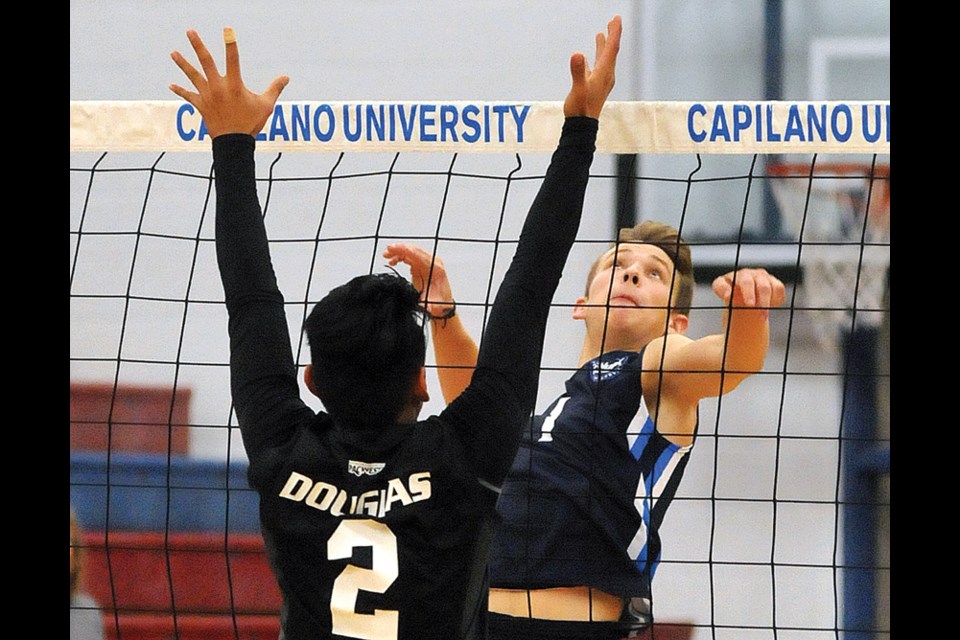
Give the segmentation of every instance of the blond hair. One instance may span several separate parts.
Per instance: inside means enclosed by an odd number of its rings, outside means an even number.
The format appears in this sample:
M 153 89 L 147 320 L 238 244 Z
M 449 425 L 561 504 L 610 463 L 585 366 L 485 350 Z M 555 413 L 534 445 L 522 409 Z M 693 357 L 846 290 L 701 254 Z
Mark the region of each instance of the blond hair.
M 673 311 L 686 315 L 690 313 L 695 285 L 692 257 L 689 245 L 684 241 L 677 229 L 664 223 L 648 220 L 631 227 L 619 229 L 618 240 L 611 247 L 621 243 L 650 244 L 658 247 L 664 251 L 673 263 L 675 276 L 671 282 L 672 294 L 671 298 Z M 602 255 L 592 263 L 587 280 L 587 294 L 591 282 L 596 275 Z

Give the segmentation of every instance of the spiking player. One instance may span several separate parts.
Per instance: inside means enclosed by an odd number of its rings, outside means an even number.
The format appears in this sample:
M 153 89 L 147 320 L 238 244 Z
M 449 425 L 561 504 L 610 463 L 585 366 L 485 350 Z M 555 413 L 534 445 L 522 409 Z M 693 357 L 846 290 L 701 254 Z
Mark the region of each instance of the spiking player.
M 588 275 L 585 294 L 576 301 L 573 317 L 584 322 L 586 330 L 579 357 L 579 368 L 566 383 L 565 388 L 524 433 L 516 459 L 504 483 L 498 507 L 502 520 L 491 546 L 489 640 L 615 640 L 636 635 L 652 624 L 652 580 L 662 554 L 659 528 L 682 477 L 696 435 L 699 400 L 729 392 L 762 367 L 769 340 L 769 309 L 784 303 L 784 284 L 762 269 L 741 269 L 715 279 L 712 289 L 728 307 L 722 332 L 695 340 L 685 337 L 695 284 L 690 250 L 674 227 L 649 220 L 621 231 L 618 242 L 596 259 Z M 445 399 L 450 402 L 469 380 L 477 348 L 459 320 L 432 321 L 437 364 Z M 443 262 L 418 247 L 400 243 L 386 247 L 390 264 L 405 262 L 421 287 L 428 312 L 438 314 L 454 300 Z
M 471 384 L 441 414 L 420 421 L 419 414 L 426 399 L 425 342 L 417 290 L 397 274 L 362 275 L 336 288 L 315 305 L 304 324 L 312 361 L 304 370 L 305 386 L 322 401 L 326 411 L 315 412 L 301 400 L 282 296 L 274 275 L 255 182 L 255 141 L 289 79 L 281 75 L 260 95 L 248 90 L 241 79 L 238 47 L 233 29 L 225 29 L 226 73 L 223 77 L 196 31 L 186 32 L 203 71 L 198 70 L 176 51 L 171 56 L 196 90 L 171 85 L 171 90 L 198 109 L 212 138 L 216 193 L 216 249 L 229 319 L 231 391 L 249 462 L 249 482 L 260 494 L 260 521 L 269 559 L 282 593 L 281 636 L 286 640 L 358 639 L 481 640 L 486 635 L 487 547 L 499 491 L 534 403 L 542 345 L 549 307 L 578 228 L 602 108 L 614 85 L 621 30 L 620 17 L 614 17 L 596 38 L 596 61 L 592 71 L 579 51 L 570 58 L 572 85 L 564 104 L 565 120 L 556 152 L 524 224 L 514 258 L 495 299 Z

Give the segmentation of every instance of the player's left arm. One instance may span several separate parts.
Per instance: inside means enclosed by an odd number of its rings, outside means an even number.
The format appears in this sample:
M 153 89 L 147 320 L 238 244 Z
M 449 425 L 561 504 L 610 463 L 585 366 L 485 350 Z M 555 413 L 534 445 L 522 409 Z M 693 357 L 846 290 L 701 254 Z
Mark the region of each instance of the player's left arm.
M 712 286 L 714 292 L 726 306 L 721 332 L 694 340 L 678 335 L 668 335 L 651 343 L 645 351 L 643 369 L 658 372 L 660 393 L 683 402 L 694 404 L 703 398 L 719 396 L 733 390 L 745 379 L 762 369 L 769 344 L 769 310 L 783 304 L 785 297 L 785 286 L 780 280 L 763 269 L 749 269 L 745 268 L 725 274 L 715 279 Z
M 272 443 L 280 442 L 289 435 L 291 420 L 278 417 L 311 410 L 301 402 L 282 295 L 278 288 L 256 186 L 255 167 L 255 137 L 265 125 L 281 92 L 290 79 L 279 75 L 262 94 L 248 90 L 241 77 L 238 47 L 234 30 L 226 27 L 224 34 L 226 73 L 221 75 L 210 52 L 195 30 L 188 30 L 187 36 L 200 64 L 199 70 L 176 51 L 170 55 L 193 86 L 194 91 L 171 83 L 170 89 L 198 110 L 212 138 L 216 195 L 215 235 L 217 260 L 229 318 L 231 391 L 245 446 L 252 462 Z

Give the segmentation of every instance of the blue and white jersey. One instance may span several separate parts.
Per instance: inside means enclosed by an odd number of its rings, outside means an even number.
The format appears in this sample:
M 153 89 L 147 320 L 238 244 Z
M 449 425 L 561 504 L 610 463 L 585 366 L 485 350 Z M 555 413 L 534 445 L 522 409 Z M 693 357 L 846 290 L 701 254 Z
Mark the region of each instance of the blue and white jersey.
M 534 419 L 524 436 L 499 500 L 497 509 L 502 519 L 492 545 L 490 576 L 492 588 L 547 588 L 565 586 L 590 586 L 621 597 L 650 597 L 650 584 L 662 554 L 658 529 L 680 482 L 692 447 L 679 447 L 657 432 L 644 401 L 640 381 L 642 352 L 611 351 L 582 365 L 566 383 L 566 390 L 544 413 Z

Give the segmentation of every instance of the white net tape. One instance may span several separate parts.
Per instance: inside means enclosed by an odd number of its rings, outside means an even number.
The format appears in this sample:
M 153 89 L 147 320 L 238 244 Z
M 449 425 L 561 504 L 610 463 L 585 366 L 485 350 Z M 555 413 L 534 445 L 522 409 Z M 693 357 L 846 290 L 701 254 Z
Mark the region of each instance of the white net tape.
M 889 165 L 823 164 L 819 166 L 780 164 L 771 166 L 772 192 L 781 213 L 786 232 L 800 243 L 800 267 L 802 275 L 801 307 L 808 309 L 816 338 L 822 348 L 835 348 L 841 330 L 851 331 L 858 326 L 880 326 L 888 303 L 890 243 Z

